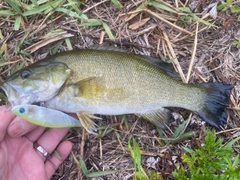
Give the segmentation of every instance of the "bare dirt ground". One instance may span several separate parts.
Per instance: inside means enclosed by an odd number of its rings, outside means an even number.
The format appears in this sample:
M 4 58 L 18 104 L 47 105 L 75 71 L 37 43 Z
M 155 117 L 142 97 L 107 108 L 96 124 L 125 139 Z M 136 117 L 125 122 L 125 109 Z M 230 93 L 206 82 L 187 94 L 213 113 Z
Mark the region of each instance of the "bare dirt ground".
M 179 62 L 179 67 L 186 76 L 192 61 L 193 65 L 190 77 L 189 83 L 216 82 L 225 82 L 233 85 L 230 108 L 226 110 L 229 116 L 225 129 L 219 133 L 217 137 L 223 137 L 227 141 L 239 135 L 240 120 L 237 111 L 240 107 L 240 51 L 235 42 L 240 39 L 240 21 L 237 14 L 232 14 L 229 10 L 218 12 L 216 19 L 212 18 L 208 12 L 201 14 L 208 5 L 218 1 L 212 0 L 199 0 L 193 12 L 215 26 L 210 27 L 200 22 L 193 23 L 190 15 L 183 16 L 171 13 L 152 7 L 148 7 L 129 20 L 129 18 L 142 2 L 137 0 L 127 1 L 120 1 L 122 5 L 121 10 L 115 7 L 110 0 L 98 1 L 88 0 L 81 5 L 82 12 L 87 15 L 89 19 L 97 19 L 107 23 L 115 37 L 115 41 L 109 39 L 102 26 L 90 27 L 79 27 L 80 21 L 60 13 L 47 20 L 40 15 L 26 18 L 19 31 L 14 31 L 14 21 L 10 18 L 0 17 L 0 28 L 1 32 L 0 47 L 4 50 L 3 57 L 10 63 L 0 68 L 0 82 L 4 80 L 10 73 L 20 66 L 26 66 L 51 54 L 52 50 L 57 47 L 62 51 L 66 51 L 67 47 L 64 38 L 69 37 L 74 49 L 85 48 L 104 43 L 126 49 L 130 52 L 168 59 L 173 58 Z M 182 165 L 181 157 L 184 153 L 183 146 L 195 149 L 200 147 L 205 135 L 204 128 L 212 128 L 200 120 L 197 115 L 192 115 L 188 125 L 183 133 L 192 132 L 187 138 L 175 140 L 172 144 L 166 145 L 166 141 L 160 136 L 155 126 L 142 119 L 132 115 L 124 116 L 104 116 L 102 121 L 95 121 L 102 129 L 101 136 L 97 137 L 88 133 L 82 129 L 72 129 L 67 138 L 72 141 L 74 145 L 72 153 L 51 179 L 67 179 L 71 180 L 80 179 L 88 179 L 82 174 L 81 170 L 75 161 L 81 155 L 90 172 L 109 170 L 120 170 L 111 175 L 95 178 L 101 180 L 110 180 L 117 179 L 122 180 L 133 179 L 133 162 L 128 149 L 128 139 L 132 134 L 136 139 L 142 151 L 142 165 L 146 170 L 151 169 L 147 165 L 147 158 L 152 157 L 159 160 L 156 165 L 156 171 L 162 175 L 163 179 L 173 179 L 172 172 L 178 167 Z M 171 131 L 163 131 L 167 137 L 171 138 L 174 131 L 183 121 L 189 117 L 190 112 L 180 109 L 174 109 L 176 121 L 170 125 Z M 169 0 L 165 2 L 175 8 L 194 4 L 194 0 L 174 2 Z M 20 49 L 25 50 L 32 55 L 32 59 L 20 53 L 15 53 L 26 32 L 30 32 Z M 60 28 L 63 34 L 47 39 L 46 35 Z M 196 53 L 193 49 L 196 44 Z M 2 7 L 6 8 L 3 2 Z

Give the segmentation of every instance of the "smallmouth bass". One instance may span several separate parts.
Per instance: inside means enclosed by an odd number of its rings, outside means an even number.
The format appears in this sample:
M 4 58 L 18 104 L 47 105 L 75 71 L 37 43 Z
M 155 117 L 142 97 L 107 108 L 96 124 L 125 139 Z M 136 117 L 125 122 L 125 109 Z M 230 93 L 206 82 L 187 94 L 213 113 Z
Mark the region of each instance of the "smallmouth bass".
M 199 115 L 205 121 L 217 128 L 224 125 L 227 119 L 227 115 L 225 109 L 228 104 L 230 94 L 232 89 L 231 85 L 223 83 L 206 83 L 195 85 L 189 84 L 185 84 L 173 78 L 174 72 L 173 66 L 155 58 L 123 52 L 103 50 L 89 50 L 78 50 L 65 52 L 54 55 L 39 61 L 13 74 L 3 83 L 2 88 L 5 92 L 12 106 L 26 104 L 40 103 L 45 107 L 69 113 L 77 113 L 79 119 L 88 132 L 93 133 L 95 127 L 91 118 L 96 118 L 92 114 L 112 115 L 131 114 L 135 114 L 148 120 L 157 126 L 164 128 L 171 116 L 171 112 L 165 107 L 179 107 L 187 109 Z

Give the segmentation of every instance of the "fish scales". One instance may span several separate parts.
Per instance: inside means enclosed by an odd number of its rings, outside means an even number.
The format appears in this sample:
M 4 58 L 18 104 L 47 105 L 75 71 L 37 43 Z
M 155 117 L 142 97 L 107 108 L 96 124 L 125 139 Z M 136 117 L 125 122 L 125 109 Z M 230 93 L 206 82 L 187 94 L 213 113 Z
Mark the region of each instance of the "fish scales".
M 107 51 L 93 51 L 83 50 L 82 53 L 77 51 L 73 53 L 67 53 L 63 56 L 56 57 L 54 61 L 59 61 L 67 64 L 69 68 L 74 71 L 74 75 L 72 79 L 73 83 L 75 83 L 81 80 L 93 77 L 98 77 L 102 82 L 105 88 L 104 91 L 101 92 L 89 102 L 85 106 L 95 107 L 100 106 L 106 108 L 106 110 L 110 108 L 114 111 L 120 110 L 118 112 L 104 112 L 104 114 L 123 114 L 123 111 L 128 111 L 128 113 L 144 113 L 150 110 L 154 110 L 160 107 L 181 107 L 192 110 L 197 112 L 202 107 L 201 100 L 205 98 L 205 93 L 203 88 L 199 87 L 191 87 L 172 78 L 158 68 L 146 62 L 134 55 L 125 53 L 124 56 L 121 52 Z M 95 113 L 99 113 L 96 109 Z M 120 108 L 124 109 L 121 112 Z M 79 52 L 81 55 L 79 58 Z

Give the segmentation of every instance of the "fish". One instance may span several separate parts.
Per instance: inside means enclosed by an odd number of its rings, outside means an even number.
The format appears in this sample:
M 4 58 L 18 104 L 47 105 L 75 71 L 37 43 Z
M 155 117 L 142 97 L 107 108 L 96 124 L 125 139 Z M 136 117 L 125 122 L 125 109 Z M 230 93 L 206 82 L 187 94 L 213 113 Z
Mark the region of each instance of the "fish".
M 39 103 L 46 108 L 53 109 L 67 113 L 76 113 L 82 125 L 88 132 L 93 133 L 96 128 L 92 119 L 100 119 L 93 114 L 108 115 L 134 114 L 144 118 L 158 127 L 165 128 L 169 124 L 172 114 L 168 107 L 179 107 L 189 110 L 198 115 L 209 124 L 219 129 L 223 127 L 227 121 L 227 114 L 224 109 L 228 106 L 231 92 L 233 86 L 229 84 L 212 82 L 196 84 L 185 84 L 178 79 L 173 66 L 157 58 L 120 51 L 114 50 L 92 49 L 84 49 L 80 50 L 67 51 L 50 56 L 18 71 L 13 74 L 3 83 L 1 87 L 7 96 L 12 106 L 18 105 Z
M 68 128 L 75 127 L 83 127 L 80 121 L 64 113 L 63 112 L 48 108 L 35 105 L 25 104 L 23 105 L 17 105 L 12 107 L 11 111 L 16 115 L 26 120 L 27 121 L 38 125 L 41 126 L 52 128 L 61 128 L 70 127 Z

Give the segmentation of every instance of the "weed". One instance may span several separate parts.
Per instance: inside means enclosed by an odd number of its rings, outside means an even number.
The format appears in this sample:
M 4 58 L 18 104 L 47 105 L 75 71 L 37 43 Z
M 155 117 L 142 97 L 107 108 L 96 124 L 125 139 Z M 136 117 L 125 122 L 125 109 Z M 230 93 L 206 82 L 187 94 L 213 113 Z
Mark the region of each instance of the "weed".
M 238 5 L 234 5 L 234 2 L 231 0 L 227 0 L 226 2 L 218 6 L 217 5 L 217 10 L 225 11 L 229 9 L 230 9 L 231 13 L 239 13 L 240 11 L 240 6 Z
M 239 165 L 240 165 L 239 155 L 236 155 L 233 151 L 233 144 L 240 139 L 240 137 L 234 139 L 230 142 L 225 145 L 223 144 L 224 139 L 221 138 L 217 139 L 214 131 L 207 131 L 207 135 L 205 138 L 205 144 L 200 149 L 194 150 L 184 147 L 183 147 L 187 153 L 182 156 L 183 161 L 187 164 L 188 168 L 186 169 L 183 167 L 173 173 L 174 177 L 178 179 L 185 180 L 193 180 L 204 179 L 210 180 L 214 179 L 223 180 L 229 179 L 234 180 L 240 179 L 240 169 Z
M 175 144 L 181 142 L 186 139 L 190 139 L 189 138 L 194 136 L 197 133 L 193 131 L 192 131 L 184 133 L 185 129 L 188 124 L 190 119 L 188 119 L 182 123 L 173 133 L 171 137 L 169 137 L 163 133 L 162 129 L 158 128 L 157 129 L 159 136 L 164 140 L 160 142 L 161 144 L 159 145 L 163 146 L 171 144 Z
M 240 41 L 238 40 L 234 40 L 233 43 L 233 45 L 237 47 L 239 50 L 240 48 Z
M 141 164 L 141 153 L 140 148 L 138 144 L 133 136 L 130 136 L 129 140 L 128 141 L 128 148 L 130 152 L 131 156 L 133 160 L 134 164 L 135 174 L 134 172 L 135 179 L 139 179 L 140 177 L 140 179 L 145 178 L 143 179 L 148 179 L 148 177 L 143 168 Z
M 134 138 L 135 137 L 131 136 L 130 137 L 128 141 L 128 148 L 129 150 L 134 163 L 134 171 L 135 169 L 134 176 L 134 180 L 162 180 L 162 178 L 157 172 L 153 170 L 149 171 L 149 177 L 146 173 L 143 168 L 141 164 L 141 153 L 140 148 L 138 144 Z

